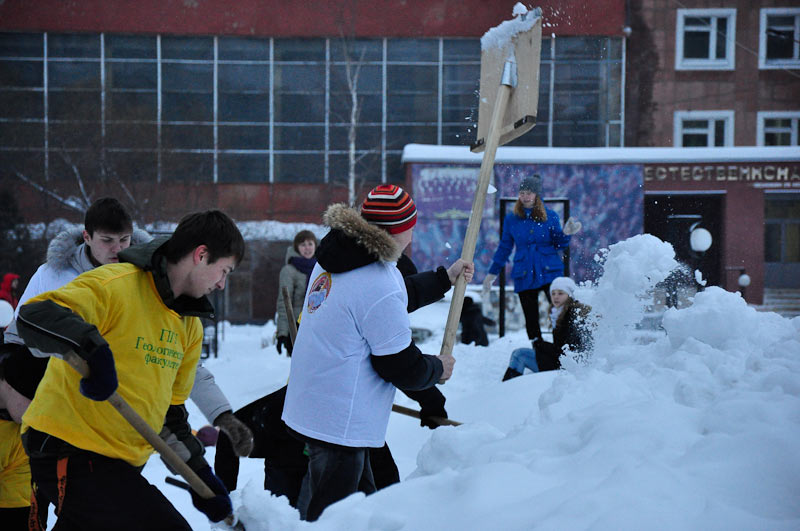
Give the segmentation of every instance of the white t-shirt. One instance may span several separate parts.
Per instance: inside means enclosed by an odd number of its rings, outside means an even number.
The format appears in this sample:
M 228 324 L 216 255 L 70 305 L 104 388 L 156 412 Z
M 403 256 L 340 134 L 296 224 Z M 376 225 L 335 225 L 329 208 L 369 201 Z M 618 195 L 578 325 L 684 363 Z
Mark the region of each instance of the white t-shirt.
M 380 261 L 345 273 L 328 273 L 318 263 L 313 270 L 303 307 L 301 323 L 293 352 L 287 393 L 282 418 L 291 429 L 315 439 L 350 447 L 380 447 L 384 445 L 386 430 L 396 388 L 381 378 L 371 366 L 370 355 L 380 356 L 395 354 L 407 348 L 411 342 L 410 324 L 407 312 L 407 295 L 403 278 L 395 264 Z

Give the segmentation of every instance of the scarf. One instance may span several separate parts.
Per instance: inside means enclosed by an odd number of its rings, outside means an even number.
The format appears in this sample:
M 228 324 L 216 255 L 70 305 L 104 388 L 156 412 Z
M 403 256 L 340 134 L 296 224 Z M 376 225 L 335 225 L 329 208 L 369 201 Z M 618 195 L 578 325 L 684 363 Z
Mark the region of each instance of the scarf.
M 302 273 L 306 275 L 306 288 L 310 279 L 311 272 L 316 264 L 316 260 L 313 256 L 310 258 L 305 258 L 301 256 L 296 256 L 289 258 L 289 263 Z

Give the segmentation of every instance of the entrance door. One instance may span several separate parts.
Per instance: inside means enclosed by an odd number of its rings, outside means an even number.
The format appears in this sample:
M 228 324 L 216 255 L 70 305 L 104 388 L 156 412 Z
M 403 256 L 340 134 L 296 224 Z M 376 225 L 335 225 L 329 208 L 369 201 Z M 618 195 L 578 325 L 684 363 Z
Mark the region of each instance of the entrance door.
M 676 259 L 695 270 L 700 270 L 709 285 L 720 285 L 722 277 L 721 259 L 723 194 L 673 195 L 645 194 L 644 232 L 646 232 L 672 244 L 676 254 Z M 692 252 L 690 245 L 690 232 L 693 226 L 702 227 L 709 231 L 712 237 L 711 247 L 703 253 Z
M 800 194 L 790 193 L 765 193 L 765 287 L 772 288 L 800 288 Z

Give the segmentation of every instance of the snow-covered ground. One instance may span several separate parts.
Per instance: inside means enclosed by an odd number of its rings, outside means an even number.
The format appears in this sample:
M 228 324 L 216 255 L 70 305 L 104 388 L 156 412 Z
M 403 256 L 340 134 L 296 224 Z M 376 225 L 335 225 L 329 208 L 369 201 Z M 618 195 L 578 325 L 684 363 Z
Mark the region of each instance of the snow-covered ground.
M 428 430 L 413 419 L 393 413 L 386 437 L 404 481 L 366 498 L 358 493 L 328 508 L 316 524 L 302 523 L 284 498 L 271 497 L 263 488 L 263 461 L 243 459 L 238 489 L 233 495 L 235 509 L 249 530 L 335 529 L 339 530 L 590 529 L 709 529 L 800 530 L 800 318 L 789 320 L 772 313 L 757 313 L 737 295 L 713 287 L 697 294 L 692 307 L 668 311 L 663 321 L 667 333 L 646 345 L 637 340 L 632 328 L 644 311 L 638 296 L 662 279 L 674 264 L 671 247 L 645 234 L 612 246 L 606 256 L 605 273 L 599 282 L 578 292 L 596 311 L 595 353 L 586 365 L 565 359 L 565 371 L 527 375 L 501 384 L 511 350 L 529 344 L 522 330 L 491 341 L 489 348 L 457 345 L 454 352 L 457 361 L 453 378 L 441 388 L 447 398 L 447 413 L 465 425 Z M 206 361 L 236 409 L 280 387 L 286 383 L 290 360 L 261 345 L 262 335 L 271 338 L 275 325 L 226 327 L 219 358 Z M 192 508 L 188 493 L 165 484 L 166 467 L 154 456 L 143 473 L 168 496 L 197 531 L 210 528 L 204 516 Z M 438 354 L 449 305 L 442 301 L 412 314 L 412 324 L 435 332 L 421 347 L 424 352 Z M 194 405 L 189 403 L 192 424 L 198 428 L 206 422 Z M 399 393 L 395 402 L 408 406 L 416 405 Z M 213 463 L 213 447 L 206 456 Z

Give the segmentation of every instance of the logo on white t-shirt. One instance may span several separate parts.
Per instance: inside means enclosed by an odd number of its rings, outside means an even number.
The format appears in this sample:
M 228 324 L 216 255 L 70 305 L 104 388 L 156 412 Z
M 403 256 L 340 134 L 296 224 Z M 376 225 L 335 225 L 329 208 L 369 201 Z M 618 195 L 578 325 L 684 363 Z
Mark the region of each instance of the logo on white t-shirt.
M 332 282 L 331 274 L 327 272 L 323 272 L 313 282 L 308 298 L 308 312 L 312 313 L 320 307 L 330 293 Z

